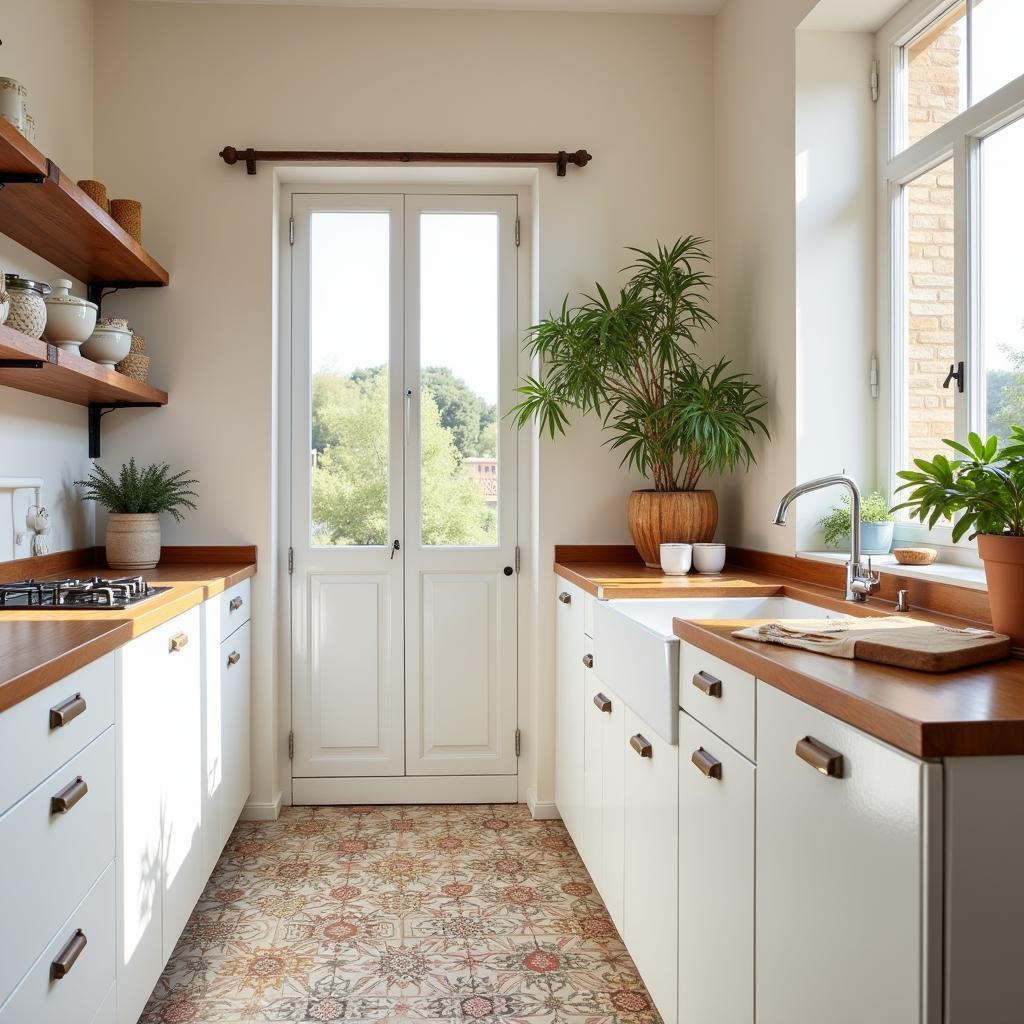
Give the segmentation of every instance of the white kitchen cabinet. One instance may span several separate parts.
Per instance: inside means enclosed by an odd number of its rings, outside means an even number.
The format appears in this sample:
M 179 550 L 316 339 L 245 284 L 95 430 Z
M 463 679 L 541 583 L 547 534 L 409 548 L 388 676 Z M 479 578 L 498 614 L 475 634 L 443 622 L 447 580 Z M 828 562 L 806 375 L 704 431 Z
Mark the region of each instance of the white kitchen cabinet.
M 602 715 L 603 727 L 601 758 L 602 810 L 601 821 L 601 876 L 597 883 L 607 909 L 621 936 L 624 932 L 625 844 L 625 759 L 631 752 L 627 750 L 626 707 L 616 693 L 605 686 L 601 691 L 612 706 Z
M 789 1024 L 807 1017 L 808 1007 L 818 1008 L 834 1024 L 903 1024 L 939 1021 L 936 973 L 926 940 L 941 909 L 934 881 L 941 862 L 941 837 L 933 835 L 931 824 L 941 812 L 941 766 L 923 762 L 890 747 L 762 682 L 757 683 L 756 950 L 756 1018 L 759 1024 Z
M 679 784 L 679 941 L 678 1012 L 680 1021 L 754 1024 L 754 899 L 755 765 L 686 713 L 680 711 Z
M 560 579 L 556 579 L 556 647 L 555 670 L 556 677 L 555 730 L 555 801 L 562 819 L 574 841 L 578 841 L 583 824 L 584 788 L 584 688 L 586 671 L 583 660 L 586 653 L 584 629 L 584 591 Z
M 224 784 L 219 809 L 219 842 L 221 850 L 234 828 L 250 793 L 251 625 L 246 621 L 219 648 L 220 686 L 222 696 L 223 726 Z
M 624 832 L 624 941 L 665 1023 L 674 1024 L 677 1018 L 678 788 L 678 749 L 655 732 L 627 706 L 625 710 Z
M 603 808 L 603 764 L 605 720 L 611 708 L 611 701 L 602 692 L 602 683 L 592 668 L 586 676 L 583 697 L 584 757 L 583 770 L 583 800 L 580 833 L 576 840 L 576 846 L 587 869 L 600 890 L 603 879 L 603 839 L 602 830 Z

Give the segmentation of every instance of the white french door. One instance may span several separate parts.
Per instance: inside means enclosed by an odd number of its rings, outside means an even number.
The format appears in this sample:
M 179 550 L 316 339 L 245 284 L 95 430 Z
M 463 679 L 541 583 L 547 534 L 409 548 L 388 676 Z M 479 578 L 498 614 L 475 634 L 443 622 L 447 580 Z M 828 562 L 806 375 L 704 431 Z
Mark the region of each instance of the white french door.
M 300 802 L 430 799 L 423 776 L 447 780 L 437 791 L 443 799 L 487 799 L 499 791 L 481 784 L 487 776 L 515 779 L 517 714 L 516 615 L 516 433 L 504 416 L 515 400 L 518 350 L 515 196 L 296 194 L 292 196 L 292 400 L 291 445 L 293 798 Z

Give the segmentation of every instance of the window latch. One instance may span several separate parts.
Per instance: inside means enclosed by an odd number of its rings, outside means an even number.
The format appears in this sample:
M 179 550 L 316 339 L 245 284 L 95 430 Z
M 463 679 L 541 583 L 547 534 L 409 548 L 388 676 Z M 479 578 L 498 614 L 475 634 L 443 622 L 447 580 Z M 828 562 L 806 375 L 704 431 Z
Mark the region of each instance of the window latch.
M 943 388 L 948 389 L 952 381 L 957 381 L 957 392 L 963 394 L 965 386 L 965 365 L 963 361 L 959 361 L 958 363 L 950 365 L 949 371 L 943 383 Z

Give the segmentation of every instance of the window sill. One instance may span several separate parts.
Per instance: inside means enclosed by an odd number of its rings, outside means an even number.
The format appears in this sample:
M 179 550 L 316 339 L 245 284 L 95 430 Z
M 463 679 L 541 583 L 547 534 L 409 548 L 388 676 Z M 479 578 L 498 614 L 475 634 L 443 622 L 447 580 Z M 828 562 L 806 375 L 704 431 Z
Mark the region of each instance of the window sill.
M 943 583 L 981 591 L 987 591 L 984 568 L 937 562 L 929 566 L 900 565 L 892 555 L 871 556 L 872 568 L 882 573 L 898 574 L 905 577 Z M 849 558 L 844 552 L 828 552 L 797 552 L 797 557 L 814 561 L 838 564 L 845 564 Z

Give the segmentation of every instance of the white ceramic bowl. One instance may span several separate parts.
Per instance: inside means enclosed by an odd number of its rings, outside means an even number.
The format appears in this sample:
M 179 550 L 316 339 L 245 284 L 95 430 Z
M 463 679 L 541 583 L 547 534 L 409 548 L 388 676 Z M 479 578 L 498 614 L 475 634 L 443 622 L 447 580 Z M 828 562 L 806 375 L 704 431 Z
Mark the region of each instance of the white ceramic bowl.
M 87 358 L 107 367 L 114 368 L 116 364 L 128 354 L 130 350 L 132 336 L 131 331 L 112 328 L 97 328 L 82 346 L 81 353 Z
M 59 348 L 77 353 L 81 344 L 91 336 L 96 325 L 97 313 L 96 304 L 70 294 L 71 280 L 60 279 L 52 282 L 52 293 L 45 299 L 47 316 L 43 337 Z
M 661 543 L 660 548 L 660 563 L 662 571 L 667 575 L 685 575 L 690 571 L 692 562 L 693 545 L 685 543 Z
M 698 543 L 693 545 L 693 565 L 698 573 L 709 574 L 716 574 L 721 572 L 725 566 L 726 556 L 726 548 L 724 544 L 716 543 Z

